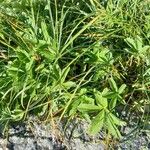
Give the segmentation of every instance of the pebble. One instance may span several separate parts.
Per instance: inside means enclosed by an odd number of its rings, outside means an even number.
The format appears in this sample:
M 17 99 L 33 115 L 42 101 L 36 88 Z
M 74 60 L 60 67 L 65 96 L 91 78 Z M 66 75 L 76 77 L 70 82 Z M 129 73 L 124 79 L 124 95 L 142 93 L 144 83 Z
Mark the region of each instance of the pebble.
M 104 138 L 104 134 L 102 132 L 98 135 L 93 137 L 89 136 L 88 135 L 85 131 L 85 129 L 88 125 L 88 124 L 84 122 L 84 123 L 81 122 L 76 124 L 72 123 L 70 123 L 64 132 L 66 136 L 65 138 L 60 139 L 55 135 L 53 134 L 54 132 L 52 128 L 51 128 L 49 124 L 42 124 L 32 118 L 32 128 L 28 123 L 24 124 L 16 125 L 11 126 L 8 132 L 9 134 L 8 139 L 7 139 L 0 137 L 0 150 L 104 150 L 105 146 L 102 140 Z M 125 137 L 133 130 L 132 127 L 127 126 L 124 131 L 125 132 L 125 136 L 124 138 L 120 143 L 116 145 L 115 149 L 118 150 L 150 150 L 150 134 L 144 131 L 142 132 L 136 132 L 131 134 L 131 137 Z M 63 133 L 63 124 L 59 124 L 59 128 Z M 75 124 L 76 126 L 78 127 L 74 128 Z

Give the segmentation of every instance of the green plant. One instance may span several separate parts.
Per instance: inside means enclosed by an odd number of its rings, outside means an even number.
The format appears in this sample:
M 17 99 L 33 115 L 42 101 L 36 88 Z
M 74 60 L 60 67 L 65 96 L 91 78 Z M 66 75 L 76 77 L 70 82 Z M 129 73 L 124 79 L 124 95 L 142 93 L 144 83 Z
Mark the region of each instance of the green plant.
M 91 134 L 95 134 L 99 132 L 103 126 L 107 129 L 109 133 L 111 133 L 114 137 L 119 138 L 121 138 L 121 135 L 116 125 L 123 126 L 121 125 L 125 125 L 125 122 L 122 121 L 113 114 L 111 109 L 113 109 L 111 106 L 109 109 L 109 99 L 104 96 L 108 93 L 108 89 L 106 88 L 101 92 L 94 90 L 94 92 L 95 100 L 91 98 L 85 97 L 84 98 L 84 103 L 82 100 L 82 103 L 78 106 L 78 110 L 83 113 L 87 113 L 97 112 L 97 115 L 93 117 L 95 118 L 91 120 L 91 125 L 89 129 L 89 131 Z M 87 100 L 88 104 L 86 102 Z M 109 98 L 111 98 L 110 96 Z M 117 96 L 116 97 L 117 99 Z
M 120 132 L 119 131 L 116 126 L 117 125 L 125 125 L 125 123 L 123 122 L 113 114 L 116 104 L 117 100 L 122 100 L 122 98 L 120 95 L 124 90 L 126 86 L 124 84 L 118 89 L 114 80 L 111 77 L 110 81 L 110 85 L 112 89 L 112 91 L 111 91 L 106 88 L 101 92 L 94 90 L 93 92 L 95 99 L 91 97 L 85 95 L 87 92 L 86 88 L 81 90 L 79 95 L 73 103 L 69 114 L 71 115 L 77 111 L 78 109 L 87 119 L 87 116 L 89 121 L 90 119 L 88 114 L 98 114 L 90 121 L 91 123 L 91 125 L 89 131 L 91 134 L 95 134 L 98 133 L 103 126 L 107 129 L 108 129 L 109 133 L 110 133 L 117 138 L 120 138 L 121 136 Z
M 138 62 L 137 61 L 138 65 L 140 63 L 140 59 L 144 60 L 145 61 L 146 59 L 146 63 L 149 64 L 148 58 L 147 57 L 148 51 L 150 47 L 149 45 L 147 45 L 143 46 L 143 42 L 141 37 L 138 36 L 134 39 L 130 38 L 126 38 L 125 40 L 127 44 L 128 44 L 130 48 L 128 49 L 126 49 L 126 51 L 136 58 Z
M 101 129 L 116 138 L 121 138 L 121 132 L 118 126 L 126 125 L 122 117 L 122 111 L 138 113 L 138 115 L 142 113 L 142 117 L 139 117 L 142 124 L 149 122 L 148 113 L 144 110 L 149 102 L 150 89 L 149 91 L 150 78 L 149 57 L 150 56 L 149 47 L 150 15 L 149 10 L 150 6 L 148 1 L 132 0 L 109 0 L 105 1 L 91 0 L 63 0 L 59 2 L 55 0 L 18 0 L 14 1 L 10 0 L 1 0 L 0 13 L 0 109 L 0 124 L 6 125 L 12 122 L 27 119 L 28 115 L 32 114 L 41 117 L 45 120 L 53 119 L 55 117 L 61 121 L 64 117 L 77 119 L 78 117 L 87 119 L 90 123 L 89 132 L 93 134 L 98 133 Z

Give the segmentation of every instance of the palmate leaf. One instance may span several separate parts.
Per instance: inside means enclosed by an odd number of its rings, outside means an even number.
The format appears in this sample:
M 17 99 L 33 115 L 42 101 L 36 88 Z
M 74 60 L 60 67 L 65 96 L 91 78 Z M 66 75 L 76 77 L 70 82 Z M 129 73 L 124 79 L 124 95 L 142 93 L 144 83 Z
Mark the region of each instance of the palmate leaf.
M 118 95 L 117 100 L 118 98 L 118 102 L 119 101 L 123 104 L 125 105 L 126 103 L 124 99 L 123 100 L 122 96 Z
M 92 107 L 92 109 L 88 109 L 91 107 L 89 106 L 95 106 L 94 103 L 94 99 L 88 96 L 84 95 L 80 96 L 76 99 L 74 101 L 71 105 L 70 108 L 69 115 L 71 115 L 75 113 L 76 113 L 77 109 L 78 110 L 81 112 L 85 112 L 86 113 L 81 114 L 84 116 L 88 114 L 86 112 L 90 112 L 88 111 L 93 112 L 96 110 L 94 109 L 93 111 L 93 108 L 95 108 L 99 110 L 100 110 L 100 108 L 96 106 L 97 107 Z
M 49 45 L 51 44 L 47 44 L 46 41 L 42 40 L 39 40 L 38 46 L 37 46 L 36 50 L 39 54 L 47 59 L 47 61 L 52 62 L 55 58 L 55 54 L 56 56 L 54 49 L 52 48 L 53 47 Z
M 85 88 L 81 88 L 80 91 L 80 95 L 83 95 L 87 93 L 87 89 Z
M 7 72 L 9 76 L 13 78 L 17 78 L 19 75 L 19 77 L 23 75 L 25 75 L 25 69 L 22 63 L 16 59 L 11 63 L 11 64 L 7 66 Z
M 105 112 L 104 110 L 101 110 L 99 114 L 93 119 L 88 131 L 91 135 L 95 135 L 96 134 L 100 131 L 103 126 L 104 122 Z
M 23 70 L 19 68 L 13 67 L 13 66 L 9 68 L 8 67 L 9 74 L 12 70 L 13 71 L 16 73 L 20 72 L 23 73 L 24 73 L 24 70 Z
M 102 92 L 102 96 L 103 96 L 108 93 L 109 89 L 108 88 L 104 88 Z

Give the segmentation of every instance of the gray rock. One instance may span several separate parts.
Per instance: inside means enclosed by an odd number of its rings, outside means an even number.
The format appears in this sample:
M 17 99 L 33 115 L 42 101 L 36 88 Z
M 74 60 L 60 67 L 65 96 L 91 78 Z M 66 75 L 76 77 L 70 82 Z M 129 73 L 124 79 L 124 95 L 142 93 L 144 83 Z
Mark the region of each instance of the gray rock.
M 57 125 L 55 129 L 50 126 L 50 124 L 45 124 L 41 123 L 36 119 L 32 117 L 33 118 L 29 118 L 28 122 L 25 123 L 20 125 L 14 125 L 9 129 L 8 134 L 8 139 L 0 138 L 0 150 L 104 150 L 106 146 L 102 144 L 102 140 L 104 139 L 105 135 L 102 131 L 96 136 L 89 136 L 86 132 L 86 128 L 88 127 L 88 123 L 84 122 L 78 122 L 75 120 L 71 121 L 65 129 L 63 123 L 57 123 Z M 116 145 L 115 149 L 118 150 L 140 150 L 144 149 L 145 150 L 150 149 L 150 135 L 149 133 L 144 131 L 142 132 L 137 130 L 133 130 L 135 125 L 134 123 L 130 123 L 132 124 L 122 129 L 124 133 L 124 137 L 120 143 Z

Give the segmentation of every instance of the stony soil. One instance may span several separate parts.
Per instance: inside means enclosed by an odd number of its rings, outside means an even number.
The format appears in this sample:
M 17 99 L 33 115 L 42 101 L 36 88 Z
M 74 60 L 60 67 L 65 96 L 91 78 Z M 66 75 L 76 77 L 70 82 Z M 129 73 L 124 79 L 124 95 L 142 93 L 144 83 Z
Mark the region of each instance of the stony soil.
M 8 133 L 7 138 L 1 135 L 0 140 L 0 150 L 102 150 L 106 149 L 127 150 L 149 150 L 150 148 L 150 135 L 149 131 L 143 131 L 135 130 L 135 133 L 133 126 L 124 128 L 125 135 L 124 138 L 113 147 L 110 146 L 106 148 L 106 146 L 104 142 L 103 141 L 104 135 L 105 134 L 101 133 L 97 136 L 93 137 L 88 136 L 85 131 L 85 129 L 87 126 L 86 122 L 82 123 L 74 122 L 72 121 L 66 129 L 64 132 L 64 128 L 63 124 L 60 125 L 56 127 L 56 126 L 52 128 L 50 124 L 45 125 L 36 120 L 35 118 L 31 117 L 28 122 L 23 123 L 25 124 L 12 125 L 8 131 Z

